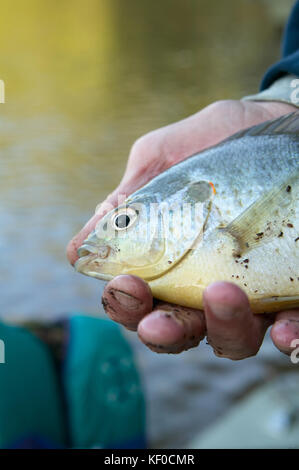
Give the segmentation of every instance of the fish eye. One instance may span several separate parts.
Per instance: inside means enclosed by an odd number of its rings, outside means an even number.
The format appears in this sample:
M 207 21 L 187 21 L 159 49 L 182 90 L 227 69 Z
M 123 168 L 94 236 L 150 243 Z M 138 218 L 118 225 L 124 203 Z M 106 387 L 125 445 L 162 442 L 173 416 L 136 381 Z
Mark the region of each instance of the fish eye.
M 114 229 L 119 231 L 120 230 L 124 230 L 129 228 L 134 223 L 137 218 L 137 214 L 136 211 L 130 208 L 124 208 L 120 210 L 119 210 L 114 216 L 112 223 Z
M 115 225 L 119 228 L 126 228 L 129 226 L 130 222 L 130 218 L 129 216 L 125 214 L 117 215 L 114 221 Z

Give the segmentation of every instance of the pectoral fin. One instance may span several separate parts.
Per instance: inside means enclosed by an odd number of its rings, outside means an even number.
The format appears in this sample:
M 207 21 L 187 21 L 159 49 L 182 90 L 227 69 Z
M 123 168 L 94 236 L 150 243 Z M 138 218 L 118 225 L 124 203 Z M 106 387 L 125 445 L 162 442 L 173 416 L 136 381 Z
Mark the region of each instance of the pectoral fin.
M 285 228 L 293 226 L 296 212 L 298 207 L 299 187 L 299 169 L 284 181 L 262 196 L 224 229 L 223 230 L 235 238 L 239 251 L 236 255 L 245 253 L 254 247 L 263 243 L 268 243 L 276 237 L 282 237 L 284 233 Z

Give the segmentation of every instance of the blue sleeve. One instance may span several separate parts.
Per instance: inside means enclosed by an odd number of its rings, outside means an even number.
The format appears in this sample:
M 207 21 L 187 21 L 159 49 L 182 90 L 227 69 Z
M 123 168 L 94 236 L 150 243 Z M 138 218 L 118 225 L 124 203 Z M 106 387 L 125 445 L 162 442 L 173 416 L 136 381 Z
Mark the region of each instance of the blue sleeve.
M 284 32 L 282 44 L 282 58 L 268 69 L 262 80 L 260 88 L 261 91 L 267 88 L 277 79 L 286 74 L 290 74 L 299 75 L 299 0 L 297 0 L 292 10 Z

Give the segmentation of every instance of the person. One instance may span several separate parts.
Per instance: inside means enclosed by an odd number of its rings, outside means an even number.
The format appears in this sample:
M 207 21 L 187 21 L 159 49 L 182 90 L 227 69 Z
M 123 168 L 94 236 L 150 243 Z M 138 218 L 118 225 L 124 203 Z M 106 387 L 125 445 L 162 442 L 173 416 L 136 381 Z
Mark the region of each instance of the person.
M 103 303 L 109 316 L 115 321 L 138 332 L 139 338 L 155 352 L 177 353 L 197 345 L 202 338 L 206 336 L 216 355 L 234 360 L 240 360 L 256 354 L 260 347 L 267 329 L 272 322 L 271 337 L 274 344 L 282 353 L 291 354 L 291 341 L 299 335 L 299 309 L 287 310 L 271 316 L 253 315 L 250 309 L 248 299 L 244 292 L 234 284 L 219 281 L 207 287 L 204 294 L 204 312 L 194 310 L 159 302 L 153 299 L 148 285 L 142 280 L 134 276 L 122 275 L 116 277 L 106 285 L 103 296 Z M 283 115 L 295 111 L 298 105 L 296 97 L 296 80 L 299 75 L 299 1 L 296 1 L 285 29 L 282 46 L 282 58 L 267 71 L 261 83 L 260 93 L 240 100 L 228 100 L 215 102 L 197 113 L 181 121 L 151 132 L 137 140 L 132 147 L 124 175 L 119 185 L 108 197 L 85 226 L 70 242 L 67 248 L 67 253 L 70 263 L 74 264 L 77 258 L 77 249 L 106 212 L 117 205 L 119 196 L 125 197 L 139 188 L 161 172 L 191 155 L 217 143 L 240 130 Z

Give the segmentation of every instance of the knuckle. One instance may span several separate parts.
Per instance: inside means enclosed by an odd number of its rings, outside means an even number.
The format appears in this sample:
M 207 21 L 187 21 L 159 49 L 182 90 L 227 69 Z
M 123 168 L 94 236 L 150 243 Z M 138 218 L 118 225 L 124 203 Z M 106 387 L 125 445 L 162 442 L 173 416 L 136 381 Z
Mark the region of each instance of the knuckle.
M 216 112 L 221 114 L 225 112 L 226 114 L 228 107 L 234 106 L 237 102 L 236 100 L 228 99 L 224 100 L 220 100 L 216 101 L 210 105 L 209 104 L 210 109 Z
M 152 149 L 154 145 L 157 146 L 156 139 L 154 136 L 155 134 L 154 132 L 150 132 L 150 133 L 144 135 L 137 139 L 134 143 L 132 147 L 130 152 L 130 156 L 131 158 L 136 156 L 139 157 L 142 155 L 144 158 L 148 155 L 152 154 Z
M 135 141 L 131 149 L 129 158 L 131 161 L 140 161 L 141 157 L 145 165 L 150 164 L 153 160 L 157 161 L 157 159 L 165 154 L 165 149 L 167 146 L 168 139 L 167 138 L 167 133 L 162 129 L 158 129 L 150 132 L 144 135 Z

